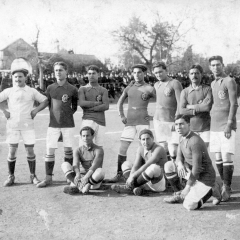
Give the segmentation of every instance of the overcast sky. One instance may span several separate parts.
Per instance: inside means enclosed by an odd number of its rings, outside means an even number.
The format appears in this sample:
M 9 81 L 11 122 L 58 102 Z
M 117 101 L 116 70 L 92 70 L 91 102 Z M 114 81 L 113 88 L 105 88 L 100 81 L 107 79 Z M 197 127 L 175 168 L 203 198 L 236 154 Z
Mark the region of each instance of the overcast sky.
M 61 48 L 69 49 L 73 49 L 75 53 L 89 54 L 93 54 L 102 59 L 115 54 L 119 51 L 119 47 L 111 36 L 111 31 L 116 29 L 122 25 L 126 25 L 133 15 L 138 16 L 150 25 L 154 20 L 157 12 L 159 13 L 163 21 L 167 21 L 176 25 L 181 19 L 186 18 L 180 30 L 182 32 L 194 25 L 194 30 L 190 31 L 182 45 L 184 48 L 192 43 L 194 52 L 203 54 L 206 57 L 217 54 L 223 56 L 226 63 L 234 62 L 240 58 L 240 1 L 236 0 L 145 0 L 20 0 L 0 0 L 0 50 L 18 38 L 22 38 L 30 44 L 35 40 L 37 31 L 36 26 L 40 28 L 39 51 L 45 51 L 52 52 L 56 51 L 56 39 L 58 39 Z

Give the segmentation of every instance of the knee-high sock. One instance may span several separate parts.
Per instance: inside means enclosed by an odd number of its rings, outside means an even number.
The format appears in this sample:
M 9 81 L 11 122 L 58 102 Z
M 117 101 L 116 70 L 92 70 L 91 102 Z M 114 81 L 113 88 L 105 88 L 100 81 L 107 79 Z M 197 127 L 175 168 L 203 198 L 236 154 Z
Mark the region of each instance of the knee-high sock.
M 223 181 L 223 160 L 222 159 L 218 159 L 217 161 L 216 159 L 216 165 L 220 176 Z
M 65 154 L 64 161 L 70 163 L 72 166 L 73 162 L 73 152 L 71 149 L 70 151 L 66 151 L 64 152 Z
M 98 184 L 99 183 L 103 181 L 105 174 L 102 170 L 103 169 L 99 168 L 90 176 L 92 177 L 90 177 L 88 182 L 92 185 Z
M 32 157 L 27 157 L 27 159 L 29 167 L 30 173 L 35 175 L 36 165 L 36 156 L 35 155 Z
M 172 172 L 174 173 L 165 173 L 165 175 L 172 188 L 174 192 L 178 192 L 178 191 L 182 190 L 182 185 L 181 187 L 180 179 L 177 174 L 178 173 Z
M 148 176 L 146 172 L 144 172 L 136 179 L 135 179 L 134 183 L 134 187 L 138 187 L 143 185 L 148 182 L 151 181 L 152 178 Z
M 53 175 L 53 171 L 55 163 L 55 155 L 47 155 L 46 153 L 45 160 L 45 165 L 46 175 Z
M 118 174 L 119 172 L 123 172 L 122 171 L 121 167 L 124 162 L 126 161 L 127 157 L 128 156 L 123 156 L 119 154 L 118 157 L 118 163 L 117 170 Z
M 198 202 L 198 205 L 196 209 L 202 208 L 201 207 L 205 202 L 207 202 L 207 201 L 212 195 L 212 189 L 210 189 L 208 193 Z
M 225 163 L 224 161 L 223 166 L 223 180 L 224 184 L 230 187 L 232 182 L 232 179 L 234 168 L 233 162 L 227 162 Z
M 15 170 L 16 158 L 17 157 L 12 158 L 8 157 L 7 162 L 8 160 L 8 167 L 9 173 L 10 175 L 14 175 Z

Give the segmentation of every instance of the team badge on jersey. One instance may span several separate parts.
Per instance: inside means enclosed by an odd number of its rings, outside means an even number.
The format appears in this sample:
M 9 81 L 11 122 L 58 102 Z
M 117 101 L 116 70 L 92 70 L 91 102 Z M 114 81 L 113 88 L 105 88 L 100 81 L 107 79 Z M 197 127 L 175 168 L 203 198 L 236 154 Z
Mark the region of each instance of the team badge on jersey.
M 226 99 L 226 92 L 222 91 L 219 91 L 218 93 L 218 97 L 223 100 L 224 99 Z
M 170 97 L 172 93 L 172 89 L 167 87 L 166 87 L 164 91 L 165 96 L 169 97 L 169 95 Z
M 200 104 L 204 101 L 202 100 L 200 100 L 196 103 Z
M 147 101 L 149 98 L 148 93 L 142 93 L 141 97 L 143 101 Z
M 101 95 L 97 95 L 96 97 L 96 101 L 99 102 L 103 101 L 102 100 L 102 96 Z
M 64 102 L 64 103 L 68 102 L 69 96 L 66 94 L 65 93 L 62 97 L 62 102 Z

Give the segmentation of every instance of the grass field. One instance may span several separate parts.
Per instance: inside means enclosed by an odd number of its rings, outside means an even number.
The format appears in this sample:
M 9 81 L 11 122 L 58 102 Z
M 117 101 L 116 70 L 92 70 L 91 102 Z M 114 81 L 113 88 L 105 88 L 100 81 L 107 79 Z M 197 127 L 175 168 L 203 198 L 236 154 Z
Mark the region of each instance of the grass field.
M 8 188 L 0 187 L 0 240 L 33 239 L 61 239 L 112 240 L 117 239 L 140 240 L 151 239 L 155 240 L 182 239 L 196 240 L 201 239 L 223 240 L 240 239 L 240 143 L 239 131 L 237 131 L 236 155 L 234 156 L 235 168 L 233 183 L 233 192 L 230 202 L 222 203 L 218 206 L 213 206 L 209 200 L 202 210 L 189 212 L 184 209 L 181 204 L 171 205 L 163 203 L 163 197 L 171 193 L 152 194 L 138 197 L 131 195 L 117 194 L 107 188 L 92 192 L 88 195 L 80 195 L 71 196 L 63 193 L 62 189 L 66 184 L 65 178 L 61 170 L 60 166 L 63 161 L 63 150 L 62 143 L 59 143 L 59 148 L 56 152 L 56 161 L 53 178 L 55 183 L 50 187 L 39 189 L 29 183 L 29 172 L 23 144 L 20 142 L 15 173 L 16 178 L 15 185 Z M 118 150 L 120 145 L 120 136 L 123 126 L 118 115 L 115 104 L 110 104 L 110 110 L 106 112 L 107 128 L 104 147 L 105 155 L 103 167 L 106 173 L 106 178 L 115 175 Z M 45 176 L 45 170 L 44 161 L 46 132 L 49 121 L 48 109 L 44 109 L 35 119 L 36 139 L 35 152 L 37 156 L 37 176 L 42 180 Z M 0 114 L 0 156 L 1 162 L 0 183 L 4 182 L 8 175 L 6 156 L 9 149 L 5 143 L 5 118 Z M 75 117 L 76 129 L 75 140 L 75 148 L 78 144 L 78 134 L 81 122 L 82 112 L 79 107 Z M 139 141 L 135 140 L 128 151 L 128 159 L 132 162 Z M 154 113 L 155 104 L 151 103 L 149 109 L 150 114 Z M 240 120 L 239 113 L 237 117 Z

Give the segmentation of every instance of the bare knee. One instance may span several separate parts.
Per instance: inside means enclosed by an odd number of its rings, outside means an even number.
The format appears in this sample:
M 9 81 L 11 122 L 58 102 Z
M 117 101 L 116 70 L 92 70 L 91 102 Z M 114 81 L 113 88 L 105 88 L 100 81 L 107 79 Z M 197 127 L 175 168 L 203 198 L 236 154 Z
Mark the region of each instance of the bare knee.
M 123 156 L 126 156 L 127 151 L 131 143 L 132 142 L 126 141 L 121 141 L 120 145 L 119 154 Z
M 9 153 L 8 154 L 10 158 L 14 158 L 16 155 L 18 147 L 18 144 L 10 144 L 9 147 Z

